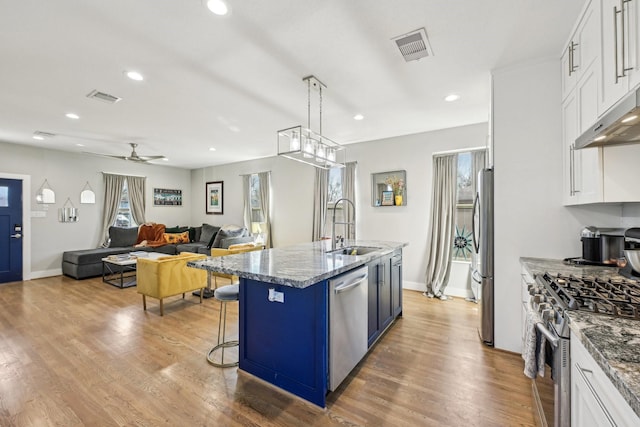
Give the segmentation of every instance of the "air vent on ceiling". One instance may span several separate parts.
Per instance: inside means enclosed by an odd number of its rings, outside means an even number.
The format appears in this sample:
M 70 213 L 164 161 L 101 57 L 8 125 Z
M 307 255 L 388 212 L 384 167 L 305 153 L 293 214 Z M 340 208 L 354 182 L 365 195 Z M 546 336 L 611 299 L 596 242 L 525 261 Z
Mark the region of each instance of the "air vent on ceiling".
M 397 37 L 391 38 L 397 45 L 402 55 L 407 62 L 429 56 L 433 56 L 433 52 L 430 45 L 424 28 L 419 29 Z
M 97 90 L 94 90 L 87 94 L 87 98 L 91 98 L 99 100 L 108 103 L 113 104 L 123 99 Z
M 42 138 L 51 138 L 56 136 L 55 134 L 47 132 L 39 131 L 35 131 L 33 135 L 36 136 L 38 136 Z

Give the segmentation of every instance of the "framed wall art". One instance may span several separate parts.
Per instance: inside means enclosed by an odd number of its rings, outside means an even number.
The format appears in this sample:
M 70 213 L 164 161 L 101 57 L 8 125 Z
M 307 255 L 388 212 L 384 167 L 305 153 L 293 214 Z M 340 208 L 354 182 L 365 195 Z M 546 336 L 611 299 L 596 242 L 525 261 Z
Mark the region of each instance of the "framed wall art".
M 213 182 L 206 182 L 206 214 L 223 214 L 223 181 L 217 181 Z
M 182 206 L 182 190 L 176 189 L 168 189 L 154 188 L 153 191 L 154 196 L 153 198 L 154 202 L 154 206 Z

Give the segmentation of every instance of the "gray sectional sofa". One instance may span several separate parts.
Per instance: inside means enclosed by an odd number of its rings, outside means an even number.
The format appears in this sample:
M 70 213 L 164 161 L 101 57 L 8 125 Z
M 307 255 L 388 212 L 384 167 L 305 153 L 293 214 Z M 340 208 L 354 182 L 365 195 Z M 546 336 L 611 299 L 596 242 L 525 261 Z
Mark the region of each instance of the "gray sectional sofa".
M 209 255 L 212 247 L 227 248 L 231 245 L 254 241 L 245 228 L 233 226 L 218 227 L 207 224 L 197 227 L 182 227 L 166 228 L 165 233 L 179 233 L 189 231 L 190 242 L 182 244 L 169 244 L 157 247 L 134 247 L 138 236 L 138 227 L 130 228 L 110 227 L 109 232 L 110 241 L 108 247 L 101 248 L 67 251 L 63 253 L 62 264 L 62 273 L 76 279 L 83 279 L 102 275 L 102 258 L 112 255 L 126 253 L 133 251 L 145 251 L 165 253 L 170 256 L 183 252 L 199 253 Z

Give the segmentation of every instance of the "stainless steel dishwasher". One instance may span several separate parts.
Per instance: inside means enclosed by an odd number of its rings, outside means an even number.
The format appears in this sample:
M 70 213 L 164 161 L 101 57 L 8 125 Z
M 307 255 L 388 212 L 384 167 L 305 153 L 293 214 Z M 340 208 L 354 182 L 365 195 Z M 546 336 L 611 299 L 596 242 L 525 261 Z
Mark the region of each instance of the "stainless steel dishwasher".
M 364 356 L 367 352 L 368 271 L 367 267 L 362 267 L 329 280 L 329 381 L 328 390 L 334 391 Z

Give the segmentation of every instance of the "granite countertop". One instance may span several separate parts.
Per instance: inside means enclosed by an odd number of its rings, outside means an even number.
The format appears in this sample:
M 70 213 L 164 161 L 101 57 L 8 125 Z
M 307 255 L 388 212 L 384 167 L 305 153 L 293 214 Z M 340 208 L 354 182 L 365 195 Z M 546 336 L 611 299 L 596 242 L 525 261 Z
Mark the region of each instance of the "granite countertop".
M 344 255 L 337 253 L 329 253 L 331 241 L 322 241 L 260 251 L 255 251 L 221 257 L 210 257 L 205 260 L 187 262 L 187 266 L 210 271 L 236 275 L 241 277 L 264 282 L 299 288 L 304 288 L 323 280 L 353 269 L 365 264 L 371 260 L 390 253 L 397 249 L 407 246 L 407 243 L 380 241 L 345 241 L 344 246 L 376 247 L 380 250 L 362 255 Z
M 640 417 L 640 321 L 631 319 L 618 318 L 581 311 L 568 311 L 570 328 L 621 394 L 636 414 Z M 521 258 L 521 263 L 533 275 L 546 272 L 553 273 L 572 274 L 576 276 L 586 275 L 604 278 L 621 279 L 625 277 L 618 274 L 618 269 L 613 267 L 581 266 L 566 265 L 560 260 L 532 258 Z

